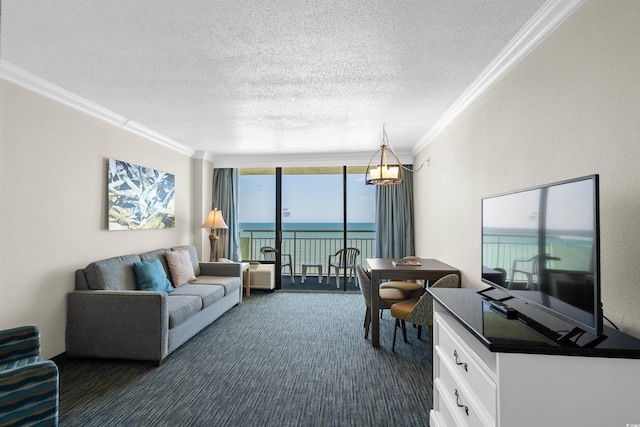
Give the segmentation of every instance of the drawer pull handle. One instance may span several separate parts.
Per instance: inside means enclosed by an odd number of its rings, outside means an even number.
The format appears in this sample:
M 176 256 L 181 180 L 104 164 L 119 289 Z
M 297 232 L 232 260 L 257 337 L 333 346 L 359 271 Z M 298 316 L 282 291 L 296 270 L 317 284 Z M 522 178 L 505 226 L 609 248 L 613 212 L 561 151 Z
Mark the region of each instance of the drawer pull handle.
M 467 416 L 469 416 L 469 411 L 468 406 L 464 405 L 460 403 L 459 393 L 457 389 L 455 389 L 455 391 L 456 403 L 458 407 L 463 408 Z
M 454 356 L 456 365 L 460 366 L 461 365 L 464 367 L 465 371 L 469 372 L 468 371 L 468 367 L 467 363 L 459 361 L 459 357 L 457 352 L 455 349 L 453 353 Z

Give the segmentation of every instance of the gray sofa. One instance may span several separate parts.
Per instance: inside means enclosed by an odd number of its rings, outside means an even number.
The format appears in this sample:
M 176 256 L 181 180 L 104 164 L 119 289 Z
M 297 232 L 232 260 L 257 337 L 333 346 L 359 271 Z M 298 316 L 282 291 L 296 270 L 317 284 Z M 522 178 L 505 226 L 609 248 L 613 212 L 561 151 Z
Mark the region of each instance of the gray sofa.
M 242 300 L 242 273 L 241 264 L 232 262 L 200 263 L 194 246 L 179 246 L 168 249 L 159 249 L 137 255 L 126 255 L 93 262 L 85 268 L 76 271 L 75 291 L 68 294 L 67 305 L 66 353 L 70 357 L 91 357 L 145 360 L 156 361 L 160 365 L 168 355 Z M 172 293 L 138 290 L 133 264 L 157 258 L 161 263 L 170 280 L 172 276 L 165 257 L 165 251 L 187 250 L 193 267 L 196 280 L 178 287 Z

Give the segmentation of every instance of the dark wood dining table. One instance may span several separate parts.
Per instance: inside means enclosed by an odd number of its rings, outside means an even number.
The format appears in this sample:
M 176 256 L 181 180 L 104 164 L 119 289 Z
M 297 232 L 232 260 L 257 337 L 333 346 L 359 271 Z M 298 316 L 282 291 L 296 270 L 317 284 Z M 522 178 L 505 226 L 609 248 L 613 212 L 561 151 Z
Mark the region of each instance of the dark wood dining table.
M 395 280 L 422 280 L 435 281 L 449 274 L 457 274 L 460 279 L 460 271 L 456 268 L 435 259 L 427 259 L 419 258 L 411 260 L 417 261 L 421 265 L 395 265 L 394 261 L 401 261 L 400 259 L 384 258 L 368 258 L 367 263 L 371 271 L 372 298 L 371 305 L 371 342 L 374 347 L 379 347 L 379 340 L 380 316 L 373 313 L 379 313 L 379 286 L 382 279 Z

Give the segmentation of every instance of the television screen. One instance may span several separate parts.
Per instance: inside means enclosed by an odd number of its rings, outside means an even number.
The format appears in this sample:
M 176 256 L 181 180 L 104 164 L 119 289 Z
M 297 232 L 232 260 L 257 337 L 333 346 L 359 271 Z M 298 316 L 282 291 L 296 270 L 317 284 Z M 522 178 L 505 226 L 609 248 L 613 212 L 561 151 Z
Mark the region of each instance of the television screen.
M 482 281 L 511 295 L 559 317 L 580 329 L 598 335 L 602 335 L 602 314 L 600 300 L 598 174 L 495 196 L 482 198 Z

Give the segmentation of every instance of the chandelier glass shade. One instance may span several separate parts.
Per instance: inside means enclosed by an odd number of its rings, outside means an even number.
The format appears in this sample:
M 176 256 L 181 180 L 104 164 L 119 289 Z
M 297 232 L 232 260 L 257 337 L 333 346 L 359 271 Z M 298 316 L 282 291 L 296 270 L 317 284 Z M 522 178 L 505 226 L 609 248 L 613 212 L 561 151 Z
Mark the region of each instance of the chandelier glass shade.
M 382 144 L 379 150 L 374 153 L 368 164 L 365 176 L 365 181 L 367 185 L 391 185 L 403 183 L 403 167 L 400 161 L 392 149 L 388 147 L 388 141 L 385 129 L 383 124 L 382 137 Z M 379 162 L 372 163 L 379 153 Z M 390 158 L 391 163 L 388 162 Z

